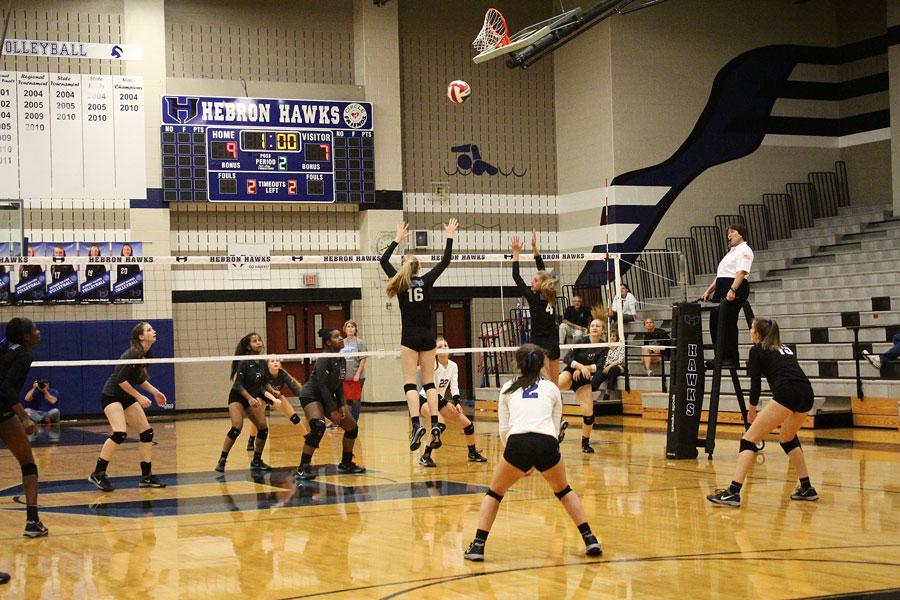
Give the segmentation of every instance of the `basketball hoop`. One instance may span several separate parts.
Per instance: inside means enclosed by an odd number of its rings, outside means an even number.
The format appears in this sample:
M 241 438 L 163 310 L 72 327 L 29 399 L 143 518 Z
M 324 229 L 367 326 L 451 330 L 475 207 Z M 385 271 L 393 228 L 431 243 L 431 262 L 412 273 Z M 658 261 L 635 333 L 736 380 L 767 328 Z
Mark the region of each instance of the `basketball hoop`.
M 486 13 L 483 26 L 482 28 L 472 43 L 473 47 L 478 54 L 508 45 L 510 42 L 507 25 L 505 19 L 500 11 L 494 8 L 490 8 Z

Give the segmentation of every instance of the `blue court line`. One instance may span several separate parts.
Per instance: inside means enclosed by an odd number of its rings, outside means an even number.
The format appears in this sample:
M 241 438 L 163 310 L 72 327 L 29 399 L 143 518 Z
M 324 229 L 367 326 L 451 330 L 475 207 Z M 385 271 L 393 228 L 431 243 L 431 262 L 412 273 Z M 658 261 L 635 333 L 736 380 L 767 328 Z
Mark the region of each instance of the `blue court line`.
M 297 484 L 292 491 L 231 494 L 226 493 L 202 497 L 175 498 L 82 504 L 63 506 L 42 507 L 40 511 L 61 514 L 129 518 L 199 515 L 214 513 L 241 512 L 279 508 L 305 507 L 430 497 L 481 494 L 488 489 L 484 486 L 474 485 L 451 481 L 439 480 L 398 484 L 356 485 L 342 485 L 326 482 L 306 481 Z
M 209 471 L 155 474 L 168 487 L 183 485 L 214 484 L 226 482 L 247 482 L 287 489 L 293 489 L 293 475 L 294 467 L 274 468 L 271 472 L 252 471 L 248 469 L 227 471 L 222 475 L 210 469 Z M 99 491 L 87 478 L 90 473 L 86 472 L 84 478 L 64 480 L 39 481 L 39 495 L 49 494 Z M 139 489 L 139 474 L 108 478 L 116 490 Z M 314 465 L 320 476 L 339 475 L 336 464 Z M 22 483 L 0 490 L 0 497 L 18 496 L 24 493 Z M 370 474 L 376 472 L 369 470 Z

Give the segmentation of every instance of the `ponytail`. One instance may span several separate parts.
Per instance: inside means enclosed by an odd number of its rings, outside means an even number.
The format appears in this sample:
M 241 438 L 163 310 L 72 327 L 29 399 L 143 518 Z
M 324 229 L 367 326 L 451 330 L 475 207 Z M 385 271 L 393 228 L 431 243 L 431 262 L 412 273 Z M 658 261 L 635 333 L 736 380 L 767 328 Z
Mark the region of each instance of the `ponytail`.
M 756 318 L 753 322 L 753 326 L 761 338 L 759 344 L 764 350 L 777 352 L 781 350 L 782 344 L 780 337 L 780 331 L 778 323 L 774 319 Z
M 516 352 L 515 356 L 516 362 L 520 375 L 505 391 L 505 393 L 512 393 L 518 390 L 527 388 L 537 383 L 540 379 L 545 357 L 543 350 L 539 347 L 533 344 L 523 344 Z
M 140 322 L 132 328 L 130 343 L 130 348 L 135 354 L 137 358 L 147 358 L 147 353 L 144 349 L 141 342 L 140 337 L 144 332 L 145 328 L 150 324 L 146 322 Z M 141 378 L 145 379 L 149 379 L 149 376 L 146 363 L 145 364 L 137 365 L 140 371 Z
M 412 287 L 412 276 L 417 274 L 419 270 L 419 264 L 418 259 L 414 256 L 410 255 L 404 257 L 399 268 L 394 276 L 389 279 L 386 287 L 388 296 L 392 298 L 405 292 Z
M 557 302 L 558 288 L 557 289 L 558 281 L 550 272 L 543 270 L 545 271 L 538 271 L 536 275 L 540 281 L 540 291 L 549 306 L 551 306 L 555 311 Z

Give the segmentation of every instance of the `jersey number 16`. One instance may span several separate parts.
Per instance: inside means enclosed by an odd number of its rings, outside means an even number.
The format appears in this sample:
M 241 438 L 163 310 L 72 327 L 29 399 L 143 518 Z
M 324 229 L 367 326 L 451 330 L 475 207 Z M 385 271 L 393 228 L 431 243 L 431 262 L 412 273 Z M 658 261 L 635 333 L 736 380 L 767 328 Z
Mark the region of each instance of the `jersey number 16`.
M 408 298 L 410 302 L 416 302 L 423 301 L 424 297 L 424 293 L 423 288 L 419 287 L 408 288 Z

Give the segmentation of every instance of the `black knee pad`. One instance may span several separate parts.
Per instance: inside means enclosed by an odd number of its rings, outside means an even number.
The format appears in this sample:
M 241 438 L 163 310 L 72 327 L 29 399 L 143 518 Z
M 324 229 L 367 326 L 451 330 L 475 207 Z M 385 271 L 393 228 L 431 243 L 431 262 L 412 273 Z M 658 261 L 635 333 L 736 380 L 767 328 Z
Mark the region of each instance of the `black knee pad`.
M 779 443 L 786 454 L 789 454 L 792 450 L 801 446 L 800 442 L 796 434 L 793 439 L 787 442 Z
M 595 418 L 592 414 L 591 416 L 587 416 L 583 417 L 583 421 L 584 425 L 592 427 L 595 422 Z
M 140 433 L 139 436 L 140 442 L 145 443 L 150 443 L 153 441 L 154 433 L 152 428 L 148 428 L 148 429 Z
M 474 424 L 470 423 L 468 426 L 463 429 L 464 434 L 467 435 L 472 435 L 475 433 L 475 429 Z
M 231 439 L 232 440 L 236 440 L 240 434 L 242 429 L 232 426 L 230 430 L 227 433 L 227 437 Z
M 256 437 L 260 440 L 266 440 L 268 437 L 269 433 L 269 429 L 267 428 L 262 428 L 264 429 L 259 429 Z
M 443 434 L 446 430 L 446 424 L 444 423 L 440 423 L 439 421 L 438 426 L 438 427 L 441 433 Z
M 740 441 L 740 448 L 739 452 L 742 452 L 748 450 L 755 452 L 758 452 L 758 448 L 757 445 L 750 441 L 742 438 Z
M 23 476 L 32 476 L 30 475 L 37 476 L 38 474 L 38 469 L 35 463 L 31 463 L 21 465 L 21 471 Z
M 320 419 L 312 419 L 310 422 L 310 432 L 306 435 L 305 440 L 310 447 L 317 448 L 326 430 L 326 425 L 324 420 Z
M 348 431 L 345 431 L 344 436 L 344 438 L 351 439 L 356 439 L 358 436 L 359 430 L 358 426 L 353 429 Z
M 418 388 L 417 388 L 416 384 L 410 383 L 404 385 L 404 393 L 407 393 L 411 391 L 417 391 Z
M 126 432 L 113 432 L 109 437 L 110 440 L 117 444 L 121 444 L 125 441 L 127 436 Z
M 486 495 L 495 499 L 498 503 L 502 502 L 503 498 L 503 496 L 499 494 L 498 494 L 491 489 L 487 490 Z
M 562 500 L 568 493 L 572 492 L 572 488 L 568 485 L 563 489 L 558 492 L 554 492 L 554 494 L 558 499 Z
M 426 395 L 428 390 L 435 389 L 435 384 L 432 382 L 427 383 L 423 384 L 422 388 L 423 392 L 426 392 Z

